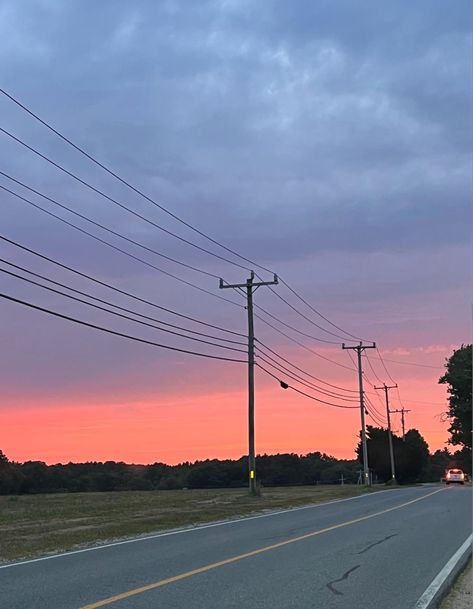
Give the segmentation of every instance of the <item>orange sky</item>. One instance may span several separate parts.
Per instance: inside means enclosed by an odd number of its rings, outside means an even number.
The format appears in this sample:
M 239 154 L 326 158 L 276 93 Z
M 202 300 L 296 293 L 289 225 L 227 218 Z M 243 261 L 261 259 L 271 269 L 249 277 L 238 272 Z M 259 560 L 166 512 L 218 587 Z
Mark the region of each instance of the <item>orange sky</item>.
M 213 393 L 199 392 L 188 395 L 182 388 L 159 399 L 159 394 L 144 393 L 139 399 L 109 400 L 102 397 L 97 401 L 59 398 L 18 400 L 18 396 L 6 401 L 8 408 L 0 413 L 0 429 L 9 429 L 2 439 L 2 449 L 11 460 L 43 460 L 49 463 L 94 460 L 113 460 L 140 463 L 162 461 L 173 464 L 181 461 L 211 458 L 237 458 L 247 453 L 246 391 L 243 385 L 242 390 L 222 388 Z M 359 426 L 359 409 L 343 410 L 319 405 L 289 390 L 283 391 L 276 383 L 257 373 L 256 428 L 257 453 L 295 452 L 300 453 L 320 451 L 342 458 L 353 458 Z M 413 410 L 406 417 L 407 428 L 416 427 L 428 442 L 431 451 L 445 446 L 448 425 L 441 422 L 438 415 L 446 408 L 441 405 L 445 395 L 445 388 L 437 384 L 438 375 L 435 370 L 421 369 L 417 376 L 412 376 L 412 368 L 392 365 L 391 368 L 408 370 L 410 376 L 399 376 L 404 406 Z M 401 428 L 399 415 L 393 415 L 393 428 L 399 432 Z M 400 408 L 397 395 L 392 391 L 392 409 Z M 382 403 L 372 396 L 376 408 L 381 411 Z

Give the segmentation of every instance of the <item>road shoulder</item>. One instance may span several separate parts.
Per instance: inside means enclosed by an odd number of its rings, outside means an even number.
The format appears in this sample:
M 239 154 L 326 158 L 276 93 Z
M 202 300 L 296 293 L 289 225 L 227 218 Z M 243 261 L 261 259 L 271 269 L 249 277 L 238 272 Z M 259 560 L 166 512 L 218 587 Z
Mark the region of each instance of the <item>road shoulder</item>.
M 451 590 L 445 598 L 440 606 L 440 609 L 470 609 L 473 604 L 473 570 L 472 559 L 470 558 L 469 562 L 464 571 L 459 576 Z
M 442 600 L 449 591 L 459 575 L 464 570 L 472 555 L 472 546 L 473 534 L 471 534 L 449 560 L 424 592 L 415 605 L 415 609 L 438 609 Z

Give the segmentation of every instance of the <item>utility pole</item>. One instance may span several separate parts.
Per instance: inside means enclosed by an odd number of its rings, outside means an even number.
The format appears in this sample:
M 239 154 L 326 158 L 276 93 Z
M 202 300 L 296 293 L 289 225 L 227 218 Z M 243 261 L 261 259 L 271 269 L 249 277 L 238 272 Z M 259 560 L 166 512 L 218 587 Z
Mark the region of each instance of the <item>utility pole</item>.
M 412 411 L 407 409 L 401 408 L 403 409 L 398 410 L 394 410 L 390 412 L 393 413 L 401 413 L 402 431 L 403 441 L 405 441 L 405 422 L 404 413 L 407 413 Z
M 343 342 L 342 349 L 347 350 L 353 350 L 357 352 L 358 362 L 359 392 L 361 420 L 361 434 L 363 461 L 363 485 L 370 485 L 368 458 L 366 435 L 365 418 L 364 391 L 363 388 L 362 352 L 368 348 L 376 348 L 376 343 L 369 345 L 364 345 L 361 341 L 360 344 L 356 346 L 346 346 Z
M 388 434 L 389 446 L 390 457 L 391 471 L 391 478 L 394 483 L 396 479 L 395 476 L 395 465 L 393 449 L 392 436 L 390 417 L 391 412 L 389 408 L 389 390 L 392 389 L 397 388 L 397 384 L 393 386 L 388 386 L 384 383 L 382 387 L 374 387 L 375 390 L 384 390 L 385 394 L 386 409 L 387 417 Z
M 249 491 L 254 497 L 257 493 L 255 459 L 255 436 L 254 413 L 254 366 L 255 362 L 254 351 L 254 327 L 253 304 L 253 293 L 261 286 L 274 285 L 278 284 L 278 279 L 275 273 L 273 281 L 265 282 L 254 282 L 255 273 L 251 271 L 250 276 L 244 284 L 225 284 L 222 278 L 219 285 L 221 289 L 228 288 L 232 288 L 246 291 L 248 324 L 248 435 L 249 445 L 248 456 L 249 478 Z

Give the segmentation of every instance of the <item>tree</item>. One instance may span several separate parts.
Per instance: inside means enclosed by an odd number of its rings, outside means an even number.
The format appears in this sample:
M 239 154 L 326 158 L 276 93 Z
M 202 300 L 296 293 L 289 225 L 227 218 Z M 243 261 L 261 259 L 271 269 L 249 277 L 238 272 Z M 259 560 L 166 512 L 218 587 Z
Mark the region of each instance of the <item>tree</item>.
M 391 475 L 388 434 L 387 429 L 367 425 L 366 430 L 368 459 L 369 467 L 373 470 L 380 480 L 387 481 L 390 479 Z M 360 440 L 356 449 L 356 453 L 360 464 L 362 461 L 362 444 Z M 395 437 L 393 433 L 393 444 L 395 444 Z
M 395 446 L 395 455 L 397 480 L 401 483 L 410 483 L 419 481 L 425 478 L 428 472 L 429 458 L 430 460 L 428 445 L 417 429 L 409 429 L 405 435 L 405 441 L 398 437 Z
M 472 449 L 472 344 L 456 349 L 453 354 L 447 361 L 445 374 L 439 380 L 439 384 L 448 384 L 449 402 L 449 409 L 447 414 L 451 421 L 451 425 L 448 430 L 451 435 L 449 442 L 454 445 L 459 445 Z
M 15 494 L 20 492 L 23 481 L 23 477 L 20 471 L 18 464 L 13 462 L 10 462 L 5 454 L 0 449 L 0 495 L 9 494 Z
M 402 484 L 417 481 L 426 477 L 429 460 L 429 453 L 427 444 L 419 432 L 415 429 L 410 429 L 405 436 L 405 440 L 392 433 L 392 437 L 397 481 Z M 374 427 L 367 425 L 367 444 L 369 465 L 379 479 L 388 482 L 391 478 L 391 470 L 387 429 Z M 356 449 L 360 463 L 362 459 L 362 447 L 360 441 Z

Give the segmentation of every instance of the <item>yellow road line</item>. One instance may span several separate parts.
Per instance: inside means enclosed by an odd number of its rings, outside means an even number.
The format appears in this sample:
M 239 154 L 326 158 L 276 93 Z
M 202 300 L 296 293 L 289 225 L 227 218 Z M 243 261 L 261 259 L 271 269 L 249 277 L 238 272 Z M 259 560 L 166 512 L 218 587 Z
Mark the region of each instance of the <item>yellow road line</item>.
M 273 550 L 328 532 L 376 517 L 412 504 L 445 490 L 445 487 L 423 496 L 378 512 L 341 523 L 315 531 L 296 537 L 229 558 L 192 570 L 137 588 L 116 595 L 87 605 L 79 609 L 97 609 L 111 604 L 164 586 L 235 562 Z

